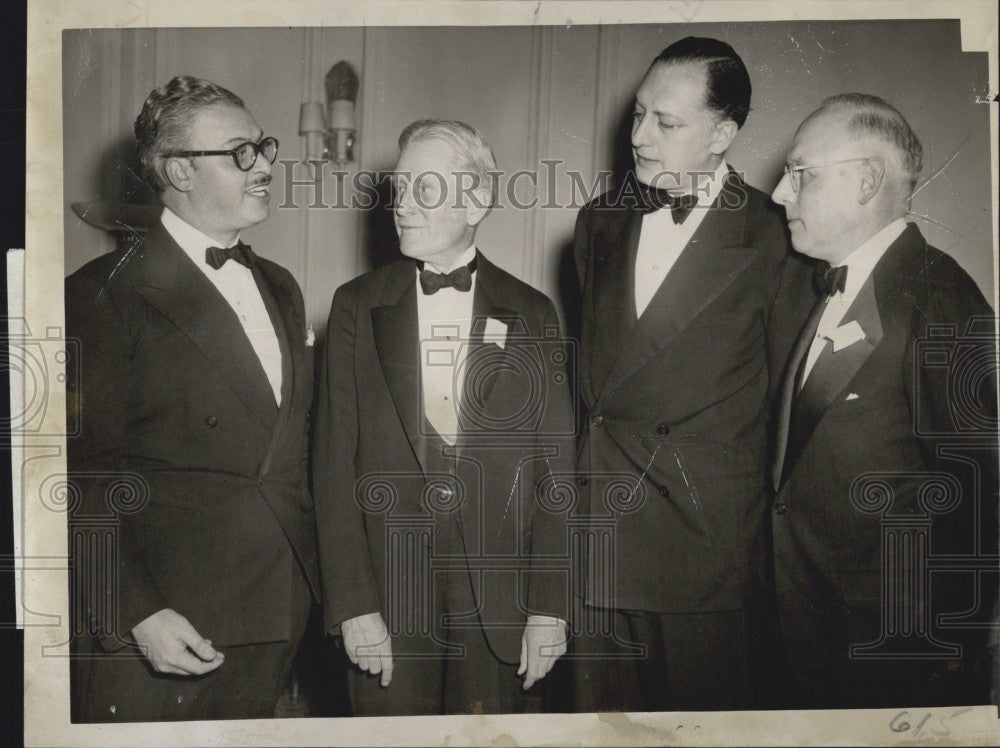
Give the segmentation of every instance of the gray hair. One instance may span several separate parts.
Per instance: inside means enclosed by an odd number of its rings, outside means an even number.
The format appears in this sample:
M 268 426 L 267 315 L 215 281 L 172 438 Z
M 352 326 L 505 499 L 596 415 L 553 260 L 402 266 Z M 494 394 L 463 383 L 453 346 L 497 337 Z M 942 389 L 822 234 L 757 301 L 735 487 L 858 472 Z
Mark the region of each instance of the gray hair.
M 236 108 L 245 108 L 243 100 L 232 92 L 209 81 L 189 76 L 176 76 L 167 83 L 151 91 L 134 123 L 134 130 L 138 145 L 139 157 L 145 176 L 155 187 L 158 192 L 162 192 L 170 185 L 163 171 L 164 161 L 161 154 L 173 150 L 185 150 L 193 116 L 199 109 L 219 104 Z
M 883 99 L 873 95 L 861 93 L 844 93 L 829 97 L 821 103 L 820 110 L 841 107 L 856 110 L 848 124 L 848 129 L 851 134 L 858 137 L 874 137 L 892 146 L 896 152 L 900 169 L 908 180 L 911 192 L 915 186 L 922 168 L 923 153 L 921 143 L 907 121 L 900 112 Z
M 416 121 L 407 126 L 400 135 L 398 143 L 401 153 L 410 142 L 429 139 L 439 139 L 451 146 L 457 154 L 459 168 L 471 175 L 473 179 L 472 189 L 485 188 L 489 194 L 488 207 L 492 207 L 496 198 L 497 186 L 496 163 L 493 151 L 483 135 L 475 128 L 463 122 L 452 120 L 427 119 Z

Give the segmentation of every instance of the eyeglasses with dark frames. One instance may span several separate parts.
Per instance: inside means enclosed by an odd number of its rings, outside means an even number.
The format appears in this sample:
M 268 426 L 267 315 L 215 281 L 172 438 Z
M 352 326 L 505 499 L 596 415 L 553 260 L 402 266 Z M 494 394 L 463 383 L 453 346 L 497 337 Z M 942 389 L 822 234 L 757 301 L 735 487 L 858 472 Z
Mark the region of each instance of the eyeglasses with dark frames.
M 277 155 L 279 143 L 277 139 L 269 136 L 264 138 L 258 143 L 248 141 L 240 144 L 231 149 L 225 150 L 203 150 L 199 151 L 181 150 L 165 152 L 162 157 L 179 157 L 220 156 L 231 156 L 237 167 L 243 171 L 249 171 L 255 163 L 259 154 L 263 154 L 269 163 L 274 163 Z
M 783 173 L 788 179 L 793 193 L 798 193 L 801 183 L 801 172 L 822 167 L 847 163 L 862 162 L 866 162 L 871 160 L 876 157 L 866 157 L 864 158 L 854 158 L 813 164 L 792 166 L 786 163 L 783 167 Z

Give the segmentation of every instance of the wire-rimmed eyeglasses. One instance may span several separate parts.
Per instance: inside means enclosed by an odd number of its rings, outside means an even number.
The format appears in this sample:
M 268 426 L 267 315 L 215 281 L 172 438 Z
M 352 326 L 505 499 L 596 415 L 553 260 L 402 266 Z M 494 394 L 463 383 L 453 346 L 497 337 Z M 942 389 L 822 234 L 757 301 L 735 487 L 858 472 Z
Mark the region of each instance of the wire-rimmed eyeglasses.
M 269 136 L 264 138 L 258 143 L 248 141 L 240 144 L 231 149 L 225 150 L 205 150 L 197 151 L 183 150 L 165 152 L 162 157 L 231 156 L 237 167 L 243 171 L 249 171 L 255 164 L 258 154 L 263 154 L 269 163 L 274 163 L 277 155 L 279 143 L 277 139 Z
M 854 158 L 813 164 L 792 166 L 787 163 L 783 166 L 783 174 L 788 178 L 791 188 L 794 193 L 798 193 L 801 182 L 801 172 L 808 170 L 833 165 L 857 162 L 867 162 L 874 157 L 866 157 L 864 158 Z

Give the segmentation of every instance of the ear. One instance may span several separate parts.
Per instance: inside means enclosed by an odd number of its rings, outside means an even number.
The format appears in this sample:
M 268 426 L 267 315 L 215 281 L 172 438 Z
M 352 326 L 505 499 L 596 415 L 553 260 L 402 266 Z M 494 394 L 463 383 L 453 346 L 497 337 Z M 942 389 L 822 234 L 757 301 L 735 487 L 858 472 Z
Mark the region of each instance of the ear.
M 476 227 L 486 216 L 490 209 L 490 191 L 481 187 L 476 189 L 472 193 L 476 199 L 468 201 L 469 203 L 466 209 L 467 213 L 467 224 L 471 227 Z
M 736 135 L 739 129 L 736 123 L 731 120 L 721 120 L 714 125 L 714 135 L 713 140 L 710 146 L 710 151 L 715 155 L 723 155 L 728 149 Z
M 193 165 L 190 159 L 175 157 L 170 157 L 165 160 L 163 167 L 163 173 L 166 179 L 173 188 L 181 192 L 188 192 L 193 188 L 192 179 Z
M 885 176 L 885 163 L 883 159 L 879 157 L 873 157 L 862 164 L 858 198 L 859 204 L 863 205 L 873 199 L 878 192 Z

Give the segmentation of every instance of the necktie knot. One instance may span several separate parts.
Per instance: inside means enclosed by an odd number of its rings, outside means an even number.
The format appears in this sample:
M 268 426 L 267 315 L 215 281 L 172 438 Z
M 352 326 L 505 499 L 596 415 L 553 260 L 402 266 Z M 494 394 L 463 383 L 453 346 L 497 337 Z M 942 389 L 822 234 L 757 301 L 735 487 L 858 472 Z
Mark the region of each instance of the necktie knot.
M 420 270 L 419 279 L 424 295 L 432 295 L 443 288 L 452 287 L 461 292 L 468 292 L 472 285 L 472 273 L 476 271 L 477 261 L 475 257 L 469 264 L 458 268 L 446 274 L 436 272 L 425 268 L 423 262 L 418 263 Z
M 847 267 L 843 266 L 832 267 L 828 262 L 824 261 L 816 265 L 814 280 L 817 292 L 826 297 L 831 296 L 837 292 L 843 293 L 846 287 Z
M 663 208 L 670 208 L 672 221 L 678 225 L 683 223 L 698 203 L 698 199 L 696 195 L 686 193 L 680 194 L 675 194 L 668 191 L 647 185 L 641 184 L 641 199 L 636 207 L 642 214 L 650 213 Z
M 250 246 L 240 241 L 236 245 L 226 248 L 222 248 L 213 246 L 206 249 L 206 256 L 205 260 L 208 265 L 217 270 L 223 266 L 228 260 L 232 260 L 248 268 L 252 266 L 252 255 Z

